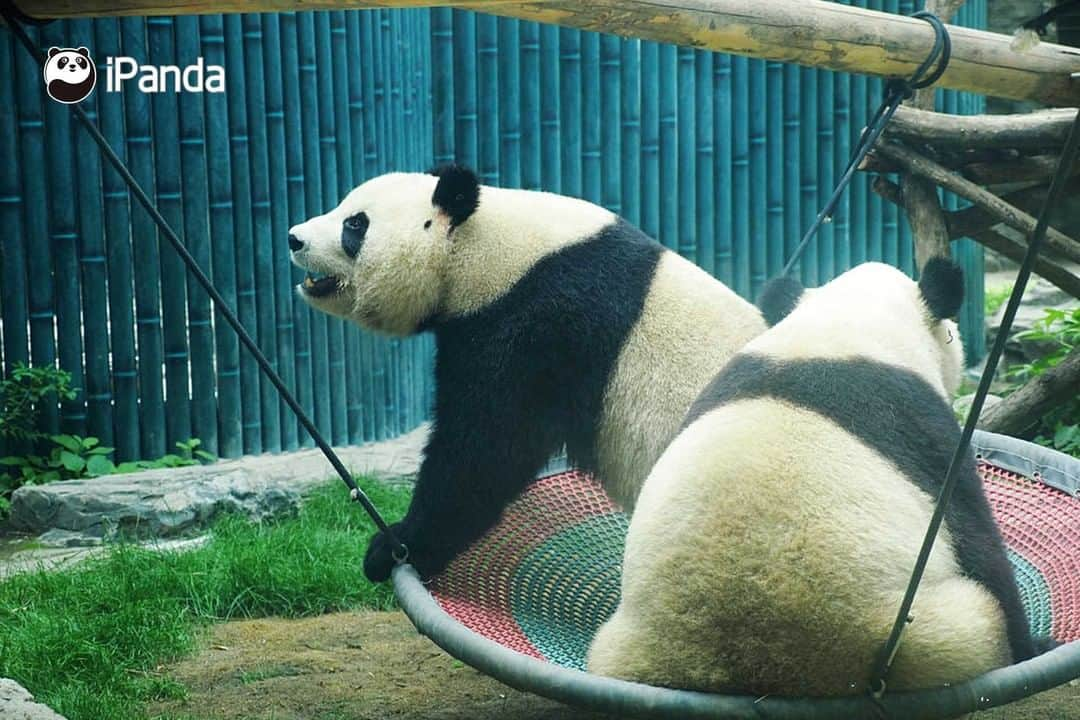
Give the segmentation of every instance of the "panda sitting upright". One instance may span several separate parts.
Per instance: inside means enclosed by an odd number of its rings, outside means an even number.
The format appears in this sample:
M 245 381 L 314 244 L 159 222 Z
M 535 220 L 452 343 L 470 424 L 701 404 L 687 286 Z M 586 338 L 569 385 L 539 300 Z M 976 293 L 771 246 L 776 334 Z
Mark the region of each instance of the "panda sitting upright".
M 962 273 L 949 260 L 937 258 L 927 264 L 918 285 L 896 269 L 875 262 L 858 266 L 818 289 L 805 291 L 788 278 L 768 285 L 761 302 L 767 321 L 776 324 L 741 350 L 696 400 L 681 431 L 660 458 L 644 484 L 626 541 L 620 605 L 592 642 L 588 664 L 591 672 L 652 684 L 699 690 L 794 696 L 827 696 L 865 692 L 874 658 L 885 643 L 909 579 L 960 432 L 947 401 L 958 385 L 963 351 L 952 317 L 962 300 Z M 892 690 L 949 685 L 1034 655 L 1029 628 L 1006 553 L 969 452 L 919 590 L 887 684 Z
M 528 485 L 550 456 L 564 446 L 574 464 L 596 471 L 609 493 L 629 511 L 648 470 L 675 433 L 691 402 L 730 356 L 765 327 L 759 311 L 695 265 L 663 247 L 609 211 L 585 201 L 547 193 L 480 186 L 474 173 L 456 165 L 429 173 L 393 173 L 371 179 L 350 192 L 336 209 L 291 228 L 289 243 L 293 262 L 311 273 L 297 291 L 310 306 L 395 336 L 432 330 L 436 339 L 434 418 L 410 509 L 393 530 L 409 549 L 409 560 L 424 577 L 433 575 L 496 522 L 506 504 Z M 390 545 L 381 533 L 370 545 L 363 569 L 371 581 L 385 581 L 394 565 Z

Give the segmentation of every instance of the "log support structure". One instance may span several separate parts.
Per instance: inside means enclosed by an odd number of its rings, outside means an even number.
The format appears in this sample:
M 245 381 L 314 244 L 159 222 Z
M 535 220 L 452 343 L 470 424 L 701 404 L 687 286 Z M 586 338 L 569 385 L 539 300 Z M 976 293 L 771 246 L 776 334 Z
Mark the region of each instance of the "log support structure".
M 22 0 L 20 8 L 38 18 L 64 18 L 115 15 L 162 15 L 387 7 L 450 6 L 493 14 L 821 68 L 886 77 L 910 77 L 932 48 L 935 34 L 926 21 L 822 0 L 532 0 L 178 0 Z M 1058 106 L 1080 106 L 1080 49 L 1041 42 L 1025 51 L 1015 50 L 1010 36 L 949 25 L 953 48 L 951 63 L 936 86 Z M 929 0 L 942 18 L 950 17 L 963 0 Z

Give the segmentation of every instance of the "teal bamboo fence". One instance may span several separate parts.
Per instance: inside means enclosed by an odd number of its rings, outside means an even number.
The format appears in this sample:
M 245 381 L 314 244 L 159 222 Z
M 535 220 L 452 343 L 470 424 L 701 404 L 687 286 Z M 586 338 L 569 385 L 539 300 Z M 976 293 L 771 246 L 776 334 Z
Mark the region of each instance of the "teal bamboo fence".
M 433 346 L 431 338 L 385 339 L 308 309 L 292 289 L 302 275 L 290 265 L 285 239 L 289 226 L 333 207 L 351 187 L 379 173 L 455 161 L 475 166 L 485 182 L 565 193 L 603 203 L 750 298 L 778 270 L 833 186 L 882 90 L 881 81 L 439 8 L 83 21 L 53 24 L 32 32 L 41 45 L 86 46 L 99 63 L 99 87 L 84 105 L 175 227 L 323 431 L 339 444 L 381 439 L 412 428 L 429 414 Z M 71 402 L 46 405 L 44 428 L 92 434 L 117 447 L 117 459 L 159 456 L 192 435 L 222 457 L 295 448 L 311 443 L 168 248 L 160 248 L 156 230 L 63 107 L 45 97 L 38 67 L 0 31 L 0 88 L 0 153 L 16 162 L 0 163 L 0 219 L 9 234 L 0 247 L 0 346 L 5 372 L 19 361 L 71 370 L 80 394 Z M 807 284 L 821 283 L 856 262 L 877 258 L 915 272 L 910 233 L 898 210 L 868 191 L 867 177 L 858 176 L 833 218 L 809 248 L 798 269 Z M 104 90 L 105 58 L 123 54 L 147 63 L 223 65 L 227 92 L 143 94 L 128 84 L 121 93 Z M 969 297 L 960 320 L 972 357 L 982 355 L 981 249 L 965 240 L 954 248 L 968 272 Z M 983 102 L 970 95 L 942 91 L 938 107 L 953 113 L 979 113 Z M 969 0 L 958 17 L 960 24 L 983 25 L 986 0 Z M 911 0 L 867 0 L 871 8 L 910 13 Z

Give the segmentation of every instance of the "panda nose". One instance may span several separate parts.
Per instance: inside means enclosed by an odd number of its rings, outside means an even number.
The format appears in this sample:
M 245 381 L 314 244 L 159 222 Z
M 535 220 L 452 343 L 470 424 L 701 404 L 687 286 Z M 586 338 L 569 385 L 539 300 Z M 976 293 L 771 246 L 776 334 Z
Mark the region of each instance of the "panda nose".
M 303 248 L 303 242 L 298 239 L 294 234 L 289 234 L 288 239 L 288 245 L 291 251 L 296 252 Z

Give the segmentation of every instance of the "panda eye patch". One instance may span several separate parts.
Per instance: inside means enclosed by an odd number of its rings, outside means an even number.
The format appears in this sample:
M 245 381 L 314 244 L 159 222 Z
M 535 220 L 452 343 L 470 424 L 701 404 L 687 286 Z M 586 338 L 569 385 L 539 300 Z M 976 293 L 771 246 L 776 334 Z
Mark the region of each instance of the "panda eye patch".
M 76 61 L 80 68 L 86 68 L 87 64 L 84 58 L 77 58 Z
M 361 212 L 347 218 L 344 222 L 344 227 L 348 230 L 360 233 L 362 236 L 366 231 L 369 224 L 369 219 L 365 212 Z
M 432 220 L 430 219 L 425 222 L 423 226 L 425 230 L 430 228 L 432 224 Z
M 369 219 L 365 212 L 360 212 L 347 218 L 343 223 L 343 228 L 341 236 L 341 242 L 344 252 L 351 258 L 356 258 L 363 243 L 365 235 L 369 225 Z
M 65 67 L 68 62 L 68 58 L 65 56 L 61 56 L 57 63 L 57 67 L 61 69 Z

